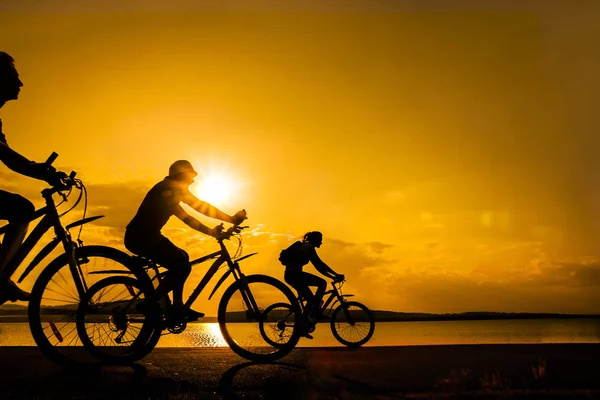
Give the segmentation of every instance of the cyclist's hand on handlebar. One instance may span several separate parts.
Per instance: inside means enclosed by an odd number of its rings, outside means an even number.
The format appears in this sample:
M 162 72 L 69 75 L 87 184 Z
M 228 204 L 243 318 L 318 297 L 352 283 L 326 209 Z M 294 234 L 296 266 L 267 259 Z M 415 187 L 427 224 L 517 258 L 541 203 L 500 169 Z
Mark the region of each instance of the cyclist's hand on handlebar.
M 56 188 L 67 187 L 69 178 L 67 174 L 61 171 L 53 171 L 53 172 L 49 174 L 48 178 L 46 180 L 49 184 Z
M 247 219 L 247 214 L 245 210 L 245 209 L 238 211 L 236 214 L 231 217 L 231 220 L 232 224 L 237 225 L 238 225 L 246 219 Z
M 218 239 L 222 234 L 224 228 L 223 224 L 220 224 L 211 229 L 210 233 L 209 231 L 210 236 L 211 236 Z
M 345 279 L 345 275 L 341 274 L 337 274 L 334 279 L 335 282 L 343 282 Z

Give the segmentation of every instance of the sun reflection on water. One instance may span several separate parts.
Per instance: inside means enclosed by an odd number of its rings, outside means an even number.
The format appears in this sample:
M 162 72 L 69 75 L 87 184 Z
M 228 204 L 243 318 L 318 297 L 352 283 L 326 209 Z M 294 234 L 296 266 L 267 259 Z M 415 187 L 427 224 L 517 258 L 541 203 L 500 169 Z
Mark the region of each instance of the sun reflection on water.
M 205 324 L 194 324 L 194 329 L 190 331 L 188 340 L 190 345 L 196 347 L 226 347 L 228 346 L 221 333 L 218 323 L 207 323 Z

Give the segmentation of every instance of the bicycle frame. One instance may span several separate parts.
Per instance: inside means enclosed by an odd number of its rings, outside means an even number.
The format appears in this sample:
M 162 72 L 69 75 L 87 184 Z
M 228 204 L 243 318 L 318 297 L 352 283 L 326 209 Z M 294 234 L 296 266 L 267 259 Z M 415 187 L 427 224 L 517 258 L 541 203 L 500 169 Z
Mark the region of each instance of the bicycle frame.
M 191 306 L 213 278 L 223 263 L 227 263 L 229 268 L 217 282 L 210 294 L 208 298 L 210 300 L 217 290 L 228 277 L 232 275 L 236 281 L 241 281 L 243 285 L 244 290 L 241 290 L 242 297 L 244 301 L 253 311 L 258 312 L 258 307 L 250 291 L 245 290 L 247 288 L 247 281 L 239 266 L 238 262 L 259 253 L 251 253 L 237 259 L 233 260 L 230 255 L 221 238 L 218 242 L 221 248 L 220 250 L 191 261 L 190 262 L 190 267 L 212 259 L 217 258 L 205 274 L 185 303 L 187 307 Z M 152 262 L 150 265 L 155 270 L 156 274 L 153 280 L 158 279 L 160 282 L 156 290 L 159 295 L 159 300 L 166 295 L 165 288 L 166 282 L 160 280 L 167 272 L 159 273 L 156 264 Z
M 55 249 L 59 242 L 62 242 L 64 250 L 68 257 L 69 266 L 79 295 L 82 296 L 87 289 L 87 286 L 81 270 L 75 259 L 74 252 L 77 245 L 72 241 L 68 230 L 73 227 L 81 225 L 102 217 L 102 216 L 91 217 L 76 221 L 63 228 L 52 195 L 57 191 L 54 189 L 43 189 L 42 195 L 46 202 L 46 206 L 35 211 L 30 221 L 43 217 L 27 237 L 17 250 L 14 255 L 8 262 L 6 266 L 8 271 L 15 271 L 47 231 L 53 227 L 56 237 L 46 244 L 34 258 L 18 280 L 20 284 L 38 264 L 49 254 Z M 12 225 L 8 224 L 0 228 L 0 235 L 4 234 Z
M 353 297 L 353 294 L 340 294 L 339 289 L 335 285 L 335 283 L 332 283 L 332 288 L 324 293 L 323 296 L 324 297 L 329 294 L 329 297 L 324 301 L 322 306 L 320 306 L 319 310 L 322 314 L 329 308 L 330 313 L 334 309 L 335 305 L 339 303 L 344 303 L 344 297 Z M 301 297 L 298 297 L 298 302 L 300 306 L 303 313 L 304 313 L 305 308 Z M 306 299 L 303 300 L 306 301 Z

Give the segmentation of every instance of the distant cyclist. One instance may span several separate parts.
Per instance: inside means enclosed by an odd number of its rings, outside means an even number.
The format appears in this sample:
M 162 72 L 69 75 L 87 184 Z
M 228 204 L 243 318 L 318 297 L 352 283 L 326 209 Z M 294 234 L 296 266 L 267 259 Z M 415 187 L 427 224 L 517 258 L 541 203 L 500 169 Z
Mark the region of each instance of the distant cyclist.
M 11 225 L 4 235 L 3 243 L 0 247 L 0 305 L 8 301 L 29 301 L 30 294 L 20 289 L 11 279 L 14 269 L 6 266 L 22 243 L 27 231 L 28 225 L 35 211 L 33 204 L 23 196 L 0 189 L 0 220 L 7 220 Z M 2 122 L 0 119 L 0 161 L 10 169 L 20 174 L 37 179 L 46 181 L 50 183 L 57 182 L 66 175 L 43 163 L 36 163 L 29 160 L 10 147 L 2 130 Z M 0 109 L 4 106 L 7 101 L 18 99 L 20 89 L 23 84 L 14 65 L 14 59 L 6 53 L 0 51 Z
M 313 231 L 305 234 L 302 241 L 297 241 L 287 248 L 282 251 L 279 260 L 286 267 L 284 276 L 284 280 L 294 288 L 300 296 L 304 297 L 307 301 L 307 316 L 310 314 L 316 319 L 320 318 L 318 310 L 327 286 L 327 284 L 325 280 L 315 275 L 302 271 L 303 267 L 310 262 L 323 275 L 333 280 L 340 281 L 344 281 L 344 275 L 337 273 L 319 258 L 315 248 L 320 248 L 323 238 L 322 232 Z M 310 286 L 318 287 L 315 294 L 311 291 Z M 305 337 L 312 339 L 312 336 L 308 333 L 304 333 Z
M 216 236 L 220 229 L 209 228 L 187 213 L 179 203 L 184 203 L 200 213 L 210 217 L 234 224 L 238 224 L 246 219 L 246 211 L 242 210 L 231 216 L 221 211 L 210 204 L 199 199 L 190 192 L 189 188 L 197 174 L 189 161 L 180 160 L 173 163 L 169 169 L 169 175 L 152 187 L 143 200 L 136 214 L 127 227 L 124 240 L 126 248 L 135 254 L 146 257 L 167 268 L 170 285 L 173 290 L 173 309 L 170 316 L 177 322 L 194 321 L 204 316 L 204 314 L 185 307 L 183 303 L 183 291 L 185 282 L 191 271 L 188 254 L 162 235 L 161 230 L 171 216 L 175 216 L 192 228 L 207 235 Z

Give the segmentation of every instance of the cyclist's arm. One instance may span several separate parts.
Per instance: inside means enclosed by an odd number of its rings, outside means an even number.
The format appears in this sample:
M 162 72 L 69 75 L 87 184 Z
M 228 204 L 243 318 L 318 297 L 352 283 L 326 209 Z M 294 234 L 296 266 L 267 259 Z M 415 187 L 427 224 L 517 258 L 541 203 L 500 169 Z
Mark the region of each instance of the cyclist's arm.
M 203 224 L 199 221 L 187 213 L 185 211 L 179 204 L 175 207 L 174 214 L 177 217 L 190 227 L 195 230 L 208 235 L 212 235 L 212 229 Z
M 46 180 L 49 176 L 49 172 L 45 164 L 40 164 L 29 160 L 3 143 L 0 142 L 0 160 L 9 168 L 14 171 L 23 175 L 42 180 Z
M 317 271 L 326 276 L 332 279 L 334 279 L 338 274 L 329 267 L 326 263 L 322 261 L 316 252 L 317 251 L 313 249 L 310 256 L 310 260 L 313 265 L 317 270 Z
M 203 214 L 209 217 L 232 223 L 233 221 L 233 217 L 225 213 L 208 203 L 199 199 L 188 191 L 183 198 L 183 202 L 191 207 L 198 212 Z

